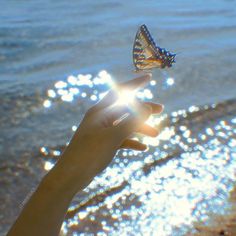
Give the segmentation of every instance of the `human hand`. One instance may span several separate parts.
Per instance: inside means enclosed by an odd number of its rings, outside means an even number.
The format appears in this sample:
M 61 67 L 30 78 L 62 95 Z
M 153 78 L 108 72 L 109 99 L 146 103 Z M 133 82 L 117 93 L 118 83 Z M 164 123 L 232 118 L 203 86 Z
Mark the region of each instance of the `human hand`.
M 154 128 L 144 123 L 151 114 L 160 114 L 163 108 L 162 105 L 149 102 L 142 102 L 135 100 L 131 103 L 127 105 L 115 105 L 115 103 L 119 97 L 119 92 L 125 90 L 132 92 L 146 85 L 150 81 L 151 75 L 146 75 L 126 82 L 118 84 L 115 89 L 111 90 L 102 100 L 88 110 L 85 116 L 61 158 L 67 163 L 67 166 L 74 167 L 74 173 L 82 172 L 86 178 L 91 179 L 107 167 L 115 155 L 118 149 L 123 148 L 133 149 L 142 151 L 146 149 L 146 145 L 130 138 L 130 134 L 139 133 L 154 137 L 158 135 L 158 131 Z M 120 119 L 125 114 L 124 119 Z

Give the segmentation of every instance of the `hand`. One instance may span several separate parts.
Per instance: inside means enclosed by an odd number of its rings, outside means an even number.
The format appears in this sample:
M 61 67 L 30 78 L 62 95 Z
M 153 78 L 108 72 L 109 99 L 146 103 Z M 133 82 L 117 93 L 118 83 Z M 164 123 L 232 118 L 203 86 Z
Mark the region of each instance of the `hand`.
M 83 176 L 90 180 L 107 167 L 115 155 L 118 149 L 123 148 L 128 148 L 142 151 L 146 149 L 147 146 L 135 140 L 130 139 L 129 136 L 136 132 L 146 135 L 154 137 L 158 135 L 158 130 L 144 123 L 152 113 L 158 114 L 162 111 L 163 107 L 162 105 L 149 102 L 140 102 L 136 100 L 130 105 L 116 106 L 114 104 L 117 100 L 119 95 L 119 91 L 126 90 L 136 90 L 148 83 L 151 77 L 149 74 L 124 83 L 118 84 L 115 90 L 111 90 L 101 101 L 89 109 L 61 158 L 66 164 L 75 176 L 77 172 L 83 173 Z M 124 119 L 118 120 L 125 114 L 127 115 Z
M 136 132 L 146 135 L 155 136 L 158 134 L 157 130 L 144 123 L 152 113 L 160 113 L 162 110 L 162 106 L 158 104 L 135 101 L 127 105 L 116 106 L 115 104 L 121 90 L 135 90 L 143 86 L 150 81 L 150 74 L 118 85 L 117 87 L 109 92 L 99 103 L 89 109 L 71 141 L 56 164 L 43 179 L 7 235 L 11 236 L 22 235 L 46 235 L 44 236 L 58 235 L 65 214 L 72 199 L 77 192 L 87 186 L 96 175 L 106 168 L 120 148 L 129 148 L 139 150 L 145 150 L 146 146 L 140 142 L 130 139 L 129 136 Z

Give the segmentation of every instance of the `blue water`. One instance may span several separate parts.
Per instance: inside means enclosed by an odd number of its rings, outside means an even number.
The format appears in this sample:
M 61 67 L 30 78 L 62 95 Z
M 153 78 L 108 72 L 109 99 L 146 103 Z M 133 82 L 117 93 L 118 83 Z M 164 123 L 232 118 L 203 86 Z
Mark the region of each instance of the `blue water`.
M 212 0 L 186 1 L 119 1 L 48 1 L 44 0 L 34 1 L 0 0 L 1 8 L 0 17 L 0 153 L 2 181 L 0 183 L 3 187 L 0 193 L 4 203 L 1 207 L 1 232 L 5 232 L 16 216 L 18 207 L 31 188 L 37 183 L 44 172 L 44 161 L 38 157 L 38 150 L 44 146 L 56 147 L 65 145 L 72 133 L 71 126 L 78 125 L 86 109 L 94 103 L 89 96 L 96 95 L 106 89 L 106 85 L 79 88 L 82 92 L 86 90 L 86 98 L 81 95 L 75 96 L 71 102 L 67 102 L 59 97 L 53 99 L 48 96 L 48 90 L 55 90 L 55 84 L 59 81 L 67 81 L 68 76 L 91 74 L 92 81 L 101 71 L 105 71 L 116 81 L 125 81 L 136 76 L 132 62 L 132 48 L 135 34 L 140 24 L 145 23 L 149 28 L 158 45 L 178 54 L 173 68 L 164 71 L 160 70 L 153 71 L 153 77 L 157 84 L 149 88 L 153 96 L 153 100 L 164 103 L 166 114 L 170 114 L 181 109 L 187 110 L 194 105 L 202 107 L 206 104 L 216 104 L 235 97 L 236 82 L 235 77 L 236 46 L 235 42 L 236 34 L 236 18 L 235 1 Z M 232 120 L 232 115 L 223 110 L 221 120 Z M 215 122 L 212 127 L 219 121 L 213 114 L 209 119 Z M 202 124 L 204 128 L 210 127 L 208 121 L 204 120 Z M 168 78 L 172 78 L 174 82 L 171 86 L 166 82 Z M 51 107 L 46 108 L 45 104 L 48 99 L 52 103 Z M 139 231 L 145 233 L 144 226 L 140 226 Z M 187 119 L 191 123 L 193 118 L 187 115 Z M 168 230 L 164 231 L 163 235 L 168 235 Z M 236 153 L 231 146 L 230 152 Z M 15 182 L 18 175 L 20 182 Z M 192 133 L 198 134 L 198 129 Z M 197 114 L 201 119 L 202 113 Z M 232 137 L 227 133 L 228 139 Z M 231 129 L 236 129 L 232 124 Z

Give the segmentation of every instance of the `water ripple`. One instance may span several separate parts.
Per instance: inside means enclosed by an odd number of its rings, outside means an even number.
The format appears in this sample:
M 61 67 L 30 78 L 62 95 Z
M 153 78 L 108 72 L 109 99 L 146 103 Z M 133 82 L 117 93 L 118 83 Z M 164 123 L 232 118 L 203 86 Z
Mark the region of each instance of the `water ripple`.
M 235 182 L 236 146 L 236 118 L 235 101 L 231 100 L 221 104 L 206 105 L 202 107 L 194 106 L 157 117 L 151 117 L 148 122 L 161 130 L 159 138 L 136 137 L 150 146 L 148 152 L 142 153 L 136 151 L 126 150 L 120 151 L 110 166 L 85 189 L 83 194 L 79 194 L 69 209 L 62 231 L 66 234 L 78 233 L 86 235 L 100 232 L 101 235 L 112 233 L 114 235 L 130 235 L 130 232 L 135 232 L 141 235 L 180 235 L 197 232 L 194 222 L 208 222 L 210 214 L 224 214 L 228 208 L 227 200 Z M 106 71 L 102 71 L 96 76 L 87 75 L 69 76 L 66 81 L 57 81 L 53 87 L 47 91 L 47 97 L 42 104 L 47 110 L 59 102 L 72 102 L 79 99 L 97 101 L 111 83 L 112 78 Z M 49 170 L 54 164 L 64 147 L 42 147 L 41 152 L 45 160 L 45 169 Z M 152 89 L 156 90 L 156 81 L 151 81 L 149 86 L 138 94 L 140 99 L 149 99 L 153 97 Z M 72 126 L 72 130 L 76 131 L 76 126 Z

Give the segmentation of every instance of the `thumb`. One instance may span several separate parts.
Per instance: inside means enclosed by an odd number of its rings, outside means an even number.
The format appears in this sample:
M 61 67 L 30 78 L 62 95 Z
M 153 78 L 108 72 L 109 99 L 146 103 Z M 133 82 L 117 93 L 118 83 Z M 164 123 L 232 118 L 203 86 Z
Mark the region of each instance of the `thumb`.
M 127 137 L 140 128 L 141 125 L 148 119 L 152 112 L 152 110 L 151 106 L 144 104 L 146 105 L 138 105 L 135 111 L 131 113 L 127 113 L 129 114 L 117 124 L 114 127 L 115 130 L 116 128 L 116 133 L 118 137 L 122 140 Z

